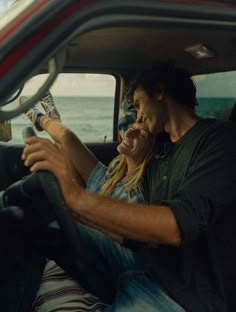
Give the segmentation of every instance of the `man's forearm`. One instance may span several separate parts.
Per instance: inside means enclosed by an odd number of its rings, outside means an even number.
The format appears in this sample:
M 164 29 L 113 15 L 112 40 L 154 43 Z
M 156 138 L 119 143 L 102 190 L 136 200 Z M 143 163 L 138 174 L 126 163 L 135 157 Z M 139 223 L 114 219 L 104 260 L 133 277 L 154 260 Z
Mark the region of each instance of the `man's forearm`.
M 94 227 L 101 228 L 109 232 L 114 233 L 122 237 L 140 241 L 173 245 L 177 246 L 181 244 L 181 235 L 172 211 L 169 207 L 163 206 L 154 206 L 135 204 L 129 204 L 89 192 L 81 191 L 79 196 L 69 204 L 70 206 L 77 215 L 79 220 L 88 225 L 94 224 Z
M 73 214 L 74 219 L 81 223 L 86 224 L 88 226 L 105 234 L 120 244 L 124 243 L 123 242 L 123 237 L 121 237 L 121 236 L 111 232 L 94 223 L 90 222 L 87 220 L 86 219 L 86 223 L 84 223 L 82 219 L 80 218 L 79 220 L 79 217 L 77 213 L 73 212 L 72 214 Z

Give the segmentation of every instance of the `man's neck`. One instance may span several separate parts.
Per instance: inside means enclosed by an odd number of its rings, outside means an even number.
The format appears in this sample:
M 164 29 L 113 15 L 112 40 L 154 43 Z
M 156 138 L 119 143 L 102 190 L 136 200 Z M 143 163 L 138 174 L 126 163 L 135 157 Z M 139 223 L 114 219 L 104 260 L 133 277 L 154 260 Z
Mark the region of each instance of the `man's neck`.
M 165 130 L 170 136 L 171 141 L 174 142 L 178 141 L 181 137 L 191 129 L 201 118 L 192 111 L 184 107 L 177 104 L 172 110 L 169 115 L 169 119 L 165 126 Z

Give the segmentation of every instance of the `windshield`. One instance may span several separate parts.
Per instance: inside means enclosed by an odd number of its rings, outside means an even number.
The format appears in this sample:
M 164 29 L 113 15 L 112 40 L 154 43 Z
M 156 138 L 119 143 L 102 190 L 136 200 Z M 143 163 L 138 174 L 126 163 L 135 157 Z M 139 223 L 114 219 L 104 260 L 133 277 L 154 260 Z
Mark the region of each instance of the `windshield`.
M 34 0 L 1 0 L 0 3 L 0 29 L 4 28 L 4 27 L 12 21 L 19 15 L 29 6 L 34 2 L 36 1 Z

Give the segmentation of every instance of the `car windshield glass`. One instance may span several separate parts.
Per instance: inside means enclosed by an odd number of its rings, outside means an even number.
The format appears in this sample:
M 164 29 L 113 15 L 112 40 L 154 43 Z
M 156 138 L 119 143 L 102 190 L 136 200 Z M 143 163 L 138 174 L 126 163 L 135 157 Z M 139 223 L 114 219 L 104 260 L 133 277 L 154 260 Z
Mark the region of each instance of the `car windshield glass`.
M 235 88 L 236 82 L 236 71 L 232 71 L 228 72 L 216 73 L 210 74 L 200 75 L 193 77 L 195 83 L 197 88 L 197 99 L 199 104 L 196 108 L 196 111 L 200 116 L 208 118 L 228 119 L 235 104 L 236 100 L 236 92 Z
M 14 0 L 16 1 L 10 0 L 1 0 L 0 3 L 0 29 L 4 28 L 5 26 L 11 22 L 27 8 L 31 4 L 36 0 Z
M 62 73 L 57 78 L 50 90 L 54 102 L 60 114 L 61 119 L 63 123 L 79 136 L 82 141 L 87 142 L 107 142 L 113 140 L 115 90 L 116 86 L 116 80 L 113 75 L 103 74 L 79 73 Z M 11 131 L 12 143 L 22 143 L 22 129 L 31 124 L 29 116 L 23 114 L 15 118 L 1 129 L 0 123 L 0 141 L 3 140 L 10 130 Z M 26 83 L 20 96 L 31 97 L 38 89 L 48 76 L 45 73 L 32 78 Z M 19 97 L 5 108 L 9 110 L 19 105 Z M 42 113 L 46 114 L 43 107 L 39 101 L 35 107 Z M 38 135 L 44 137 L 48 137 L 44 132 L 39 132 Z

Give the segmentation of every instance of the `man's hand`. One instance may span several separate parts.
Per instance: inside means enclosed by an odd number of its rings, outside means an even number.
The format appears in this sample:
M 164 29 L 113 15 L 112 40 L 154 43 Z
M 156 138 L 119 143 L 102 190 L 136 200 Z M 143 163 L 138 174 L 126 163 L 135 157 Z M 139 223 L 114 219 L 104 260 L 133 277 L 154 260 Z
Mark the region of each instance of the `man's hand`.
M 22 154 L 22 158 L 24 161 L 25 166 L 30 167 L 31 172 L 36 172 L 40 170 L 47 170 L 51 172 L 58 177 L 65 174 L 63 173 L 68 169 L 64 166 L 64 156 L 60 150 L 57 146 L 47 139 L 36 137 L 31 137 L 24 140 L 26 144 Z
M 139 204 L 130 204 L 85 191 L 74 181 L 68 168 L 66 160 L 62 151 L 54 144 L 48 140 L 36 137 L 25 140 L 26 146 L 21 157 L 25 161 L 25 165 L 29 167 L 32 172 L 43 170 L 47 170 L 53 173 L 56 177 L 60 185 L 66 203 L 69 208 L 73 210 L 75 218 L 81 222 L 102 231 L 106 233 L 113 233 L 119 237 L 123 237 L 144 242 L 158 243 L 177 246 L 181 245 L 181 233 L 172 210 L 168 206 L 163 206 Z
M 77 183 L 74 180 L 70 172 L 66 159 L 62 150 L 58 146 L 47 139 L 36 137 L 31 137 L 25 140 L 26 145 L 23 151 L 22 156 L 25 166 L 30 167 L 31 172 L 36 172 L 40 170 L 47 170 L 51 172 L 56 177 L 58 181 L 64 196 L 64 198 L 68 206 L 72 208 L 81 189 Z

